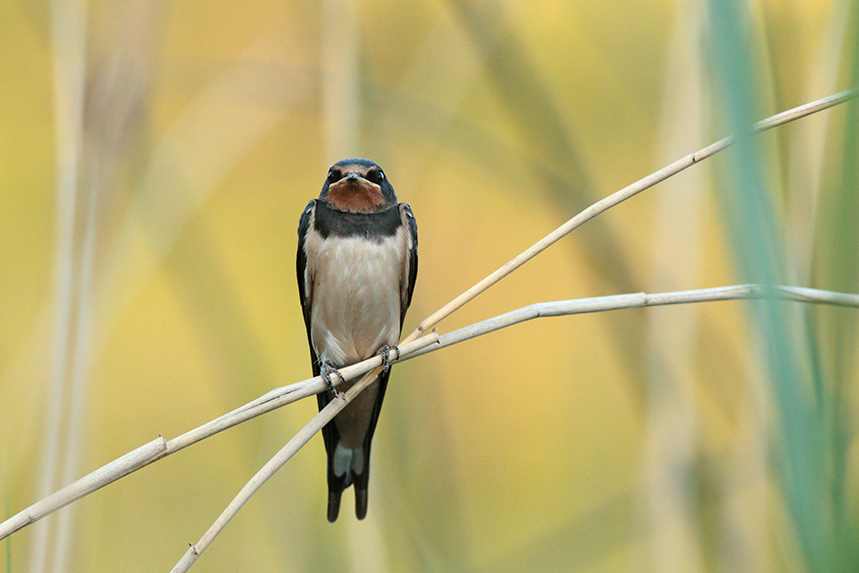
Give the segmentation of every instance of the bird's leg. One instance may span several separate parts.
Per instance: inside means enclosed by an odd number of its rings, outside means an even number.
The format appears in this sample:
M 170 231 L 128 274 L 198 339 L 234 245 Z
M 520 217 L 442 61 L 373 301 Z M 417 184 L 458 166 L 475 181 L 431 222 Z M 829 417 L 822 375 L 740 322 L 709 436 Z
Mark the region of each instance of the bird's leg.
M 331 373 L 335 374 L 340 378 L 341 382 L 345 382 L 344 376 L 335 368 L 329 364 L 325 359 L 320 362 L 320 375 L 328 386 L 335 398 L 342 397 L 343 393 L 338 391 L 333 384 L 331 377 Z
M 381 356 L 383 361 L 384 369 L 386 373 L 390 370 L 390 354 L 393 349 L 396 353 L 396 360 L 398 361 L 400 358 L 400 351 L 397 345 L 389 345 L 385 344 L 380 348 L 379 353 Z

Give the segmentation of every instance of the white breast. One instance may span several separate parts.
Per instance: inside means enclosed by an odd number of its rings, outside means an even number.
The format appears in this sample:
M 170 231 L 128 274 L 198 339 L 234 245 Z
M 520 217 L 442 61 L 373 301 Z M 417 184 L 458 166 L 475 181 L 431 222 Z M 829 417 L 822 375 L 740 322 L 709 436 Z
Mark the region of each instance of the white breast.
M 400 327 L 400 303 L 402 274 L 407 253 L 405 231 L 401 229 L 393 236 L 378 241 L 352 237 L 347 238 L 331 236 L 324 240 L 315 233 L 309 233 L 306 245 L 308 262 L 306 276 L 312 289 L 311 330 L 312 343 L 317 356 L 338 368 L 371 357 L 384 344 L 393 345 L 397 343 Z

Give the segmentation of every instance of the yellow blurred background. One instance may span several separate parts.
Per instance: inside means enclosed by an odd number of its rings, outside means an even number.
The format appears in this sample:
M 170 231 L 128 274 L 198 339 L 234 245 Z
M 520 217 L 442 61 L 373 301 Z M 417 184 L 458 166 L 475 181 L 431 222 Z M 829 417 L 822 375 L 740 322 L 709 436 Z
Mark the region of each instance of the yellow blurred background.
M 160 435 L 173 438 L 282 385 L 307 378 L 311 372 L 294 271 L 298 218 L 306 201 L 318 195 L 329 165 L 347 156 L 377 160 L 419 222 L 420 268 L 406 330 L 596 200 L 727 134 L 731 121 L 714 54 L 719 27 L 705 2 L 370 0 L 208 2 L 9 0 L 0 3 L 0 333 L 0 489 L 7 518 L 60 487 Z M 748 303 L 724 302 L 540 319 L 395 366 L 375 440 L 368 518 L 355 522 L 349 490 L 338 523 L 327 524 L 323 441 L 317 436 L 253 497 L 196 563 L 194 571 L 856 571 L 858 479 L 856 309 L 785 306 L 805 358 L 799 393 L 824 436 L 789 459 L 796 415 L 779 393 Z M 168 571 L 211 524 L 242 486 L 317 410 L 312 398 L 245 423 L 124 478 L 1 542 L 7 571 Z M 624 293 L 682 290 L 747 282 L 724 189 L 736 182 L 727 158 L 695 167 L 590 222 L 442 323 L 441 333 L 535 302 Z M 760 136 L 760 166 L 778 235 L 781 276 L 788 284 L 857 292 L 857 105 L 849 104 Z M 754 90 L 744 94 L 760 118 L 857 84 L 859 7 L 855 1 L 792 2 L 768 0 L 735 5 L 748 44 Z M 797 463 L 820 479 L 795 488 Z

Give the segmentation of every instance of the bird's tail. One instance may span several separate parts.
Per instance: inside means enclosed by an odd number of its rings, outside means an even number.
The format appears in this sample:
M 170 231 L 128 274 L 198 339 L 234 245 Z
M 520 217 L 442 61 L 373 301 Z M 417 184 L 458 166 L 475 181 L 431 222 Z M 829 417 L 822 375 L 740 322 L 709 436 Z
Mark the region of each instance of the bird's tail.
M 348 449 L 338 443 L 332 461 L 329 465 L 328 480 L 329 491 L 327 519 L 332 523 L 338 518 L 341 498 L 343 490 L 354 483 L 355 489 L 355 510 L 357 519 L 361 520 L 366 517 L 368 504 L 368 492 L 369 468 L 365 458 L 364 448 Z
M 365 468 L 365 471 L 361 474 L 354 474 L 355 500 L 355 510 L 357 519 L 362 520 L 366 517 L 368 505 L 368 488 L 369 468 Z
M 342 493 L 342 489 L 330 488 L 329 490 L 327 517 L 329 523 L 334 523 L 338 516 L 341 497 Z

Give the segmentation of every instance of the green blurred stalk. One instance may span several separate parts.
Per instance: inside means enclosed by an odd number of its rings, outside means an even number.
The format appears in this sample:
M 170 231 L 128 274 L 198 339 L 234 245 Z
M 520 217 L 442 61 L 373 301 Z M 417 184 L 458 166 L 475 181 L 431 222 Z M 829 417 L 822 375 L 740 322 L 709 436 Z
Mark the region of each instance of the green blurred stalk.
M 794 532 L 808 571 L 849 571 L 852 550 L 836 525 L 836 517 L 842 510 L 835 502 L 840 498 L 832 470 L 833 461 L 844 454 L 834 448 L 831 385 L 826 383 L 820 364 L 815 358 L 818 354 L 816 339 L 805 332 L 806 322 L 797 314 L 790 314 L 786 306 L 772 299 L 752 302 L 752 326 L 770 382 L 770 391 L 776 405 L 777 429 L 773 436 L 775 477 L 780 485 Z M 741 6 L 734 0 L 710 1 L 710 38 L 714 48 L 714 69 L 721 112 L 730 130 L 741 135 L 736 147 L 728 156 L 721 198 L 727 218 L 727 225 L 742 283 L 779 284 L 784 278 L 784 240 L 764 169 L 768 169 L 767 160 L 751 133 L 750 126 L 761 114 L 754 108 L 759 92 L 754 72 L 756 68 L 749 41 L 749 24 Z
M 857 517 L 851 513 L 851 478 L 848 455 L 855 424 L 850 404 L 850 381 L 855 380 L 857 363 L 855 355 L 857 332 L 857 323 L 852 313 L 826 313 L 820 323 L 825 352 L 821 353 L 824 370 L 832 381 L 830 410 L 832 422 L 830 428 L 834 448 L 833 467 L 833 481 L 834 531 L 841 561 L 841 570 L 859 570 L 859 551 Z M 824 203 L 818 227 L 822 233 L 815 253 L 817 264 L 815 279 L 819 284 L 854 292 L 859 291 L 859 260 L 856 255 L 856 247 L 859 243 L 859 221 L 856 216 L 859 211 L 859 104 L 852 102 L 845 107 L 846 115 L 840 140 L 841 150 L 835 145 L 829 155 L 832 159 L 841 158 L 824 188 Z M 859 85 L 859 4 L 853 0 L 848 26 L 848 36 L 843 46 L 847 80 L 850 85 Z

